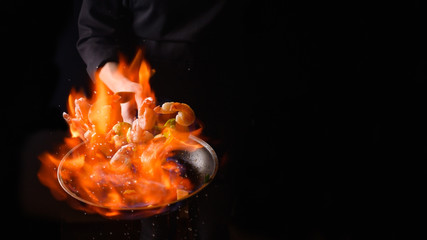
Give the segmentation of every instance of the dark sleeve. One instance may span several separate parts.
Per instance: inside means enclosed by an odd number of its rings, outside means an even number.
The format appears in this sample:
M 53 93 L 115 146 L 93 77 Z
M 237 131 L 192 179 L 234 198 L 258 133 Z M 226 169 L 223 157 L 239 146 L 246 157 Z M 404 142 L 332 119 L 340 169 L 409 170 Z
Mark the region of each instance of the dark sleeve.
M 130 20 L 130 16 L 126 11 L 124 4 L 121 0 L 83 0 L 78 20 L 79 38 L 77 44 L 77 48 L 82 58 L 86 64 L 89 75 L 93 77 L 96 70 L 108 61 L 118 61 L 118 55 L 127 44 L 124 40 L 129 33 L 129 29 L 131 28 Z

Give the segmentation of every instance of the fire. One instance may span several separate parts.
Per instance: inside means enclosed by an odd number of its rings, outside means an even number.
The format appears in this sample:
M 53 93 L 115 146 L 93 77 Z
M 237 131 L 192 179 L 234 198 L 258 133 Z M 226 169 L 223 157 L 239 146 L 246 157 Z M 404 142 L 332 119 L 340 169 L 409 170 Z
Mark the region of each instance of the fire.
M 121 214 L 121 210 L 146 209 L 153 209 L 152 214 L 160 213 L 165 206 L 188 196 L 193 190 L 193 183 L 184 175 L 185 169 L 174 157 L 177 151 L 193 151 L 201 147 L 199 143 L 191 140 L 191 135 L 197 135 L 201 134 L 201 128 L 194 130 L 194 113 L 188 105 L 180 103 L 166 103 L 157 107 L 155 96 L 149 85 L 150 76 L 154 73 L 139 51 L 133 61 L 129 64 L 122 60 L 119 64 L 120 72 L 130 80 L 141 84 L 143 91 L 141 96 L 144 102 L 139 110 L 139 117 L 132 123 L 123 122 L 121 115 L 120 96 L 112 93 L 97 77 L 92 97 L 88 98 L 83 93 L 72 90 L 68 98 L 68 111 L 63 116 L 69 125 L 70 137 L 66 138 L 57 153 L 44 153 L 39 157 L 42 164 L 38 174 L 40 181 L 49 188 L 56 199 L 61 200 L 68 200 L 73 207 L 88 212 L 96 212 L 107 217 L 112 217 Z

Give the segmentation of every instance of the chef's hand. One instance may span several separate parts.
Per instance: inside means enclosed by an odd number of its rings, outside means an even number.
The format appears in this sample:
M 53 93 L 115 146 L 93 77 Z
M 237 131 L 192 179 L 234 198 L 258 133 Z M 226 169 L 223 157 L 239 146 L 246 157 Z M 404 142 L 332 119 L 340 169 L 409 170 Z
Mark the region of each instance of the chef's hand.
M 142 103 L 141 92 L 142 94 L 142 86 L 139 84 L 131 81 L 120 73 L 118 70 L 118 64 L 115 62 L 108 62 L 100 69 L 99 76 L 102 82 L 105 83 L 108 88 L 115 93 L 120 95 L 120 93 L 134 93 L 134 97 L 131 98 L 131 100 L 121 104 L 121 112 L 124 122 L 132 123 L 136 117 L 137 111 Z

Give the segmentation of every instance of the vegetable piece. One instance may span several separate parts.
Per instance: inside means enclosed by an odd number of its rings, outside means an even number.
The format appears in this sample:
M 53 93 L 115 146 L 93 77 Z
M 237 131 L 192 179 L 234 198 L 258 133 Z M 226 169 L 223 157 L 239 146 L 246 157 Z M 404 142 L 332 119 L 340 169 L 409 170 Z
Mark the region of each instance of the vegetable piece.
M 164 127 L 175 128 L 176 124 L 176 122 L 175 118 L 170 118 L 172 119 L 167 120 L 165 124 L 164 123 Z
M 128 131 L 132 126 L 130 123 L 124 122 L 120 122 L 116 124 L 115 124 L 112 129 L 113 129 L 114 133 L 119 136 L 126 136 L 126 135 Z
M 112 140 L 114 144 L 116 149 L 117 149 L 126 144 L 130 142 L 127 137 L 128 130 L 132 128 L 131 124 L 130 124 L 126 122 L 119 122 L 112 127 L 112 132 L 110 133 L 115 134 L 112 136 Z

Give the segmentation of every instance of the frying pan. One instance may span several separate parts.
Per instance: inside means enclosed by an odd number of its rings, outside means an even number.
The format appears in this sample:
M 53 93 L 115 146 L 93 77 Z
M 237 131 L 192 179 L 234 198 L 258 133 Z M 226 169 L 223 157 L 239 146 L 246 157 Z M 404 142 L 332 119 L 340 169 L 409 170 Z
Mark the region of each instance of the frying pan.
M 109 217 L 113 218 L 117 216 L 121 218 L 149 217 L 158 214 L 174 210 L 181 201 L 190 198 L 198 193 L 208 185 L 214 178 L 218 170 L 218 159 L 216 153 L 210 145 L 201 139 L 190 134 L 190 140 L 199 143 L 202 147 L 193 151 L 181 150 L 175 150 L 171 158 L 182 166 L 186 175 L 193 185 L 193 190 L 186 196 L 177 200 L 157 205 L 148 205 L 143 203 L 130 206 L 111 208 L 94 202 L 87 196 L 79 192 L 75 182 L 66 180 L 63 177 L 64 174 L 70 174 L 71 169 L 67 169 L 67 164 L 63 164 L 77 156 L 84 155 L 85 143 L 83 142 L 72 149 L 62 158 L 57 170 L 57 177 L 60 185 L 66 193 L 67 193 L 81 206 L 76 208 L 90 209 L 99 213 L 105 213 L 111 211 L 115 212 Z

